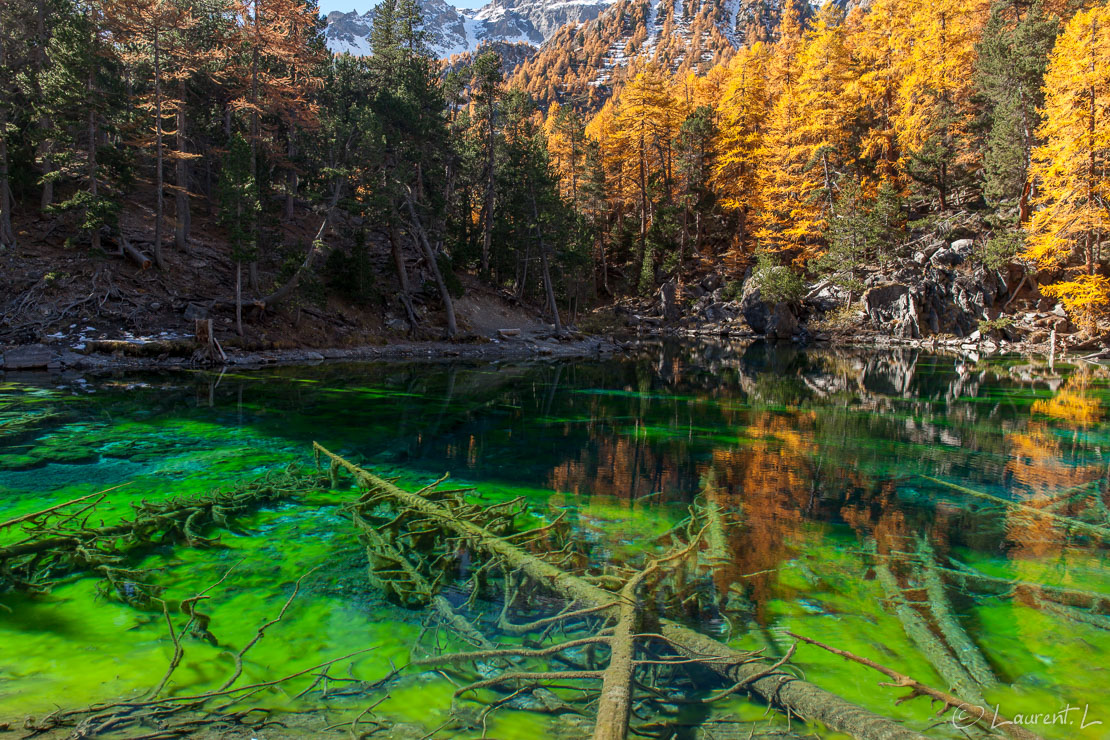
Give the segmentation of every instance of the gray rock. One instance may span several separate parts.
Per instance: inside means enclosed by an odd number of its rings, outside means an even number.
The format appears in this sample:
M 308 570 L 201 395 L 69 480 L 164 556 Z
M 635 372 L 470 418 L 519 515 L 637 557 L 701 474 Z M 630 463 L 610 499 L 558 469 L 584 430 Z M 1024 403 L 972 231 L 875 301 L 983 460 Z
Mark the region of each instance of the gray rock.
M 798 325 L 798 319 L 793 307 L 783 302 L 772 304 L 762 300 L 760 289 L 750 282 L 746 286 L 740 302 L 740 310 L 748 324 L 754 332 L 773 338 L 788 338 L 796 332 Z
M 204 307 L 190 302 L 186 307 L 183 315 L 186 320 L 208 319 L 208 310 Z
M 788 339 L 794 335 L 798 328 L 798 321 L 794 312 L 787 304 L 780 302 L 773 306 L 767 323 L 766 336 L 778 339 Z
M 931 258 L 931 263 L 935 265 L 946 266 L 953 266 L 961 264 L 964 260 L 963 255 L 956 251 L 951 249 L 945 249 L 941 248 Z

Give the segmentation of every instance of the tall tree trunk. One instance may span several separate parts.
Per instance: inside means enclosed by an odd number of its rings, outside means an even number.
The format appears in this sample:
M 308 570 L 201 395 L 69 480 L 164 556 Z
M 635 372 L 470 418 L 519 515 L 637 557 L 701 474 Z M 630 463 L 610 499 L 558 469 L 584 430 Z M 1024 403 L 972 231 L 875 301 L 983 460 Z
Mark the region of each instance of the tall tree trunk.
M 251 290 L 255 293 L 259 293 L 258 256 L 261 246 L 261 223 L 262 195 L 259 184 L 258 171 L 258 144 L 261 134 L 260 117 L 258 111 L 260 94 L 259 87 L 260 62 L 258 45 L 261 34 L 261 10 L 259 0 L 254 0 L 253 24 L 254 28 L 254 47 L 252 51 L 251 84 L 251 101 L 252 107 L 251 118 L 250 145 L 251 149 L 250 170 L 252 185 L 256 191 L 258 206 L 254 212 L 253 235 L 254 253 L 249 264 L 249 282 Z
M 1096 92 L 1092 84 L 1090 91 L 1090 99 L 1088 137 L 1089 145 L 1087 187 L 1087 208 L 1093 208 L 1096 204 L 1094 191 L 1097 176 L 1096 167 L 1095 129 L 1096 115 Z M 1094 233 L 1088 229 L 1086 237 L 1086 269 L 1088 275 L 1093 275 L 1095 271 L 1094 260 Z M 1096 21 L 1092 16 L 1091 25 L 1091 33 L 1092 45 L 1097 38 Z M 1090 67 L 1092 73 L 1094 69 L 1093 52 Z
M 162 253 L 162 241 L 164 214 L 164 150 L 162 116 L 161 55 L 160 38 L 159 30 L 156 25 L 153 35 L 154 79 L 156 130 L 156 205 L 153 253 L 155 263 L 159 269 L 163 269 L 165 265 Z
M 389 231 L 389 239 L 391 247 L 391 252 L 397 274 L 400 291 L 400 299 L 404 308 L 411 327 L 415 329 L 418 323 L 412 304 L 406 263 L 401 248 L 400 241 L 397 237 L 396 228 L 390 226 Z
M 9 174 L 8 153 L 6 137 L 3 133 L 0 133 L 0 246 L 12 246 L 16 244 L 15 236 L 11 220 L 12 198 L 9 180 Z M 6 113 L 0 109 L 0 132 L 6 127 Z
M 9 158 L 7 142 L 7 111 L 3 103 L 0 103 L 0 247 L 15 246 L 15 236 L 11 220 L 12 197 L 10 188 L 9 169 Z M 0 32 L 0 68 L 5 68 L 7 61 L 4 35 Z
M 239 337 L 243 338 L 242 309 L 242 261 L 236 260 L 236 289 L 235 312 L 236 330 Z
M 646 182 L 646 147 L 645 134 L 641 128 L 639 143 L 638 181 L 640 196 L 640 225 L 638 245 L 635 264 L 634 285 L 639 287 L 642 274 L 643 265 L 646 253 L 646 240 L 648 213 Z
M 189 195 L 188 167 L 185 155 L 187 150 L 186 127 L 186 84 L 183 78 L 179 83 L 179 99 L 176 114 L 176 142 L 177 156 L 175 164 L 175 184 L 177 189 L 175 195 L 175 247 L 184 254 L 190 253 L 189 240 L 191 217 Z
M 90 65 L 86 82 L 87 130 L 88 143 L 87 164 L 87 176 L 89 180 L 89 193 L 94 204 L 98 197 L 97 128 L 95 109 L 96 92 L 95 87 L 95 73 L 96 55 L 94 54 L 93 61 Z M 93 228 L 90 237 L 93 250 L 101 249 L 100 225 L 96 224 Z M 95 49 L 95 35 L 97 31 L 97 22 L 94 9 L 91 24 Z
M 298 185 L 298 176 L 292 163 L 293 158 L 296 152 L 295 141 L 295 128 L 291 126 L 289 132 L 287 150 L 287 155 L 290 161 L 290 166 L 286 176 L 286 192 L 284 210 L 284 217 L 286 221 L 293 221 L 295 196 Z
M 36 19 L 36 38 L 37 42 L 34 46 L 33 58 L 34 70 L 33 90 L 36 97 L 40 99 L 42 94 L 40 80 L 43 72 L 45 56 L 44 52 L 48 41 L 46 34 L 46 15 L 48 11 L 47 0 L 38 0 Z M 53 163 L 52 159 L 53 141 L 46 136 L 39 145 L 38 160 L 42 181 L 40 208 L 44 210 L 53 204 L 54 196 L 53 180 L 50 176 L 53 171 Z M 48 116 L 44 115 L 39 118 L 38 124 L 42 133 L 50 132 L 52 123 Z
M 540 222 L 534 187 L 530 187 L 533 216 L 541 259 L 541 266 L 545 287 L 545 291 L 549 308 L 552 314 L 556 334 L 560 336 L 564 333 L 555 297 L 549 266 L 547 251 Z
M 481 260 L 481 271 L 483 276 L 488 277 L 490 269 L 489 265 L 491 247 L 495 189 L 495 153 L 494 146 L 495 142 L 494 109 L 491 92 L 491 98 L 487 112 L 488 124 L 487 147 L 487 178 L 484 208 L 484 226 Z
M 436 256 L 414 206 L 411 192 L 406 194 L 405 201 L 417 242 L 423 253 L 439 290 L 444 306 L 447 324 L 447 337 L 452 339 L 457 333 L 457 325 L 453 302 L 450 292 L 439 268 Z

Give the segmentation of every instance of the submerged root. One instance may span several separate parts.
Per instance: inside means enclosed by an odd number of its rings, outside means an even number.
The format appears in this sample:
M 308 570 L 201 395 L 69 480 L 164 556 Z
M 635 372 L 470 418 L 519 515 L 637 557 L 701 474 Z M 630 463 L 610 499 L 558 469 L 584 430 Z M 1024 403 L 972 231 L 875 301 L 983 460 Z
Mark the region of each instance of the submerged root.
M 121 600 L 137 605 L 152 604 L 159 590 L 144 582 L 142 572 L 125 568 L 122 564 L 146 547 L 178 540 L 190 546 L 213 545 L 216 541 L 201 535 L 214 526 L 229 527 L 233 519 L 268 503 L 317 490 L 326 484 L 326 478 L 294 468 L 240 484 L 231 491 L 133 504 L 133 516 L 114 525 L 89 527 L 88 519 L 107 492 L 79 499 L 3 523 L 3 527 L 21 529 L 25 539 L 0 548 L 0 592 L 13 589 L 32 591 L 47 590 L 56 578 L 75 572 L 94 571 L 104 577 Z

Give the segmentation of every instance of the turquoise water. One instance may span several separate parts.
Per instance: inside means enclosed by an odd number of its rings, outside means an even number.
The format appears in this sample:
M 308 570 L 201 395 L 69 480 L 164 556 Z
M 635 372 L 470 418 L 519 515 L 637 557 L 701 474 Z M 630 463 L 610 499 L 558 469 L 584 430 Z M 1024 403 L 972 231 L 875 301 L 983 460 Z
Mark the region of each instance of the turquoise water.
M 902 557 L 927 541 L 943 567 L 1011 580 L 1110 595 L 1105 541 L 1014 503 L 1105 526 L 1110 442 L 1108 372 L 1095 366 L 1044 369 L 1019 360 L 982 364 L 903 351 L 849 352 L 705 344 L 648 346 L 632 357 L 601 362 L 482 365 L 353 365 L 66 379 L 32 377 L 0 383 L 0 522 L 115 486 L 93 513 L 93 524 L 116 522 L 134 502 L 225 489 L 291 463 L 310 463 L 313 440 L 406 484 L 422 485 L 446 472 L 488 501 L 522 495 L 540 512 L 565 512 L 596 558 L 632 562 L 650 539 L 678 523 L 698 494 L 730 511 L 726 566 L 714 576 L 722 610 L 695 618 L 695 627 L 738 646 L 783 655 L 794 631 L 867 657 L 942 689 L 946 681 L 914 644 L 891 608 L 874 565 L 887 562 L 913 601 L 923 586 Z M 371 646 L 335 674 L 374 682 L 405 661 L 425 616 L 387 603 L 366 580 L 365 555 L 341 506 L 352 493 L 323 490 L 244 516 L 210 548 L 162 545 L 136 555 L 172 603 L 215 585 L 205 605 L 216 644 L 190 638 L 170 692 L 200 691 L 221 684 L 238 649 L 279 610 L 302 575 L 301 593 L 245 662 L 244 681 L 266 681 Z M 63 578 L 46 593 L 0 592 L 0 722 L 141 694 L 158 682 L 173 651 L 160 610 L 125 604 L 88 573 Z M 945 595 L 958 622 L 999 682 L 982 694 L 1007 715 L 1057 712 L 1067 706 L 1088 707 L 1089 726 L 1030 726 L 1045 737 L 1107 737 L 1110 713 L 1105 690 L 1109 616 L 1043 604 L 1033 595 L 945 577 Z M 808 680 L 922 730 L 931 725 L 930 706 L 921 699 L 895 706 L 896 690 L 877 686 L 883 676 L 812 647 L 800 646 L 796 658 Z M 398 683 L 374 713 L 403 736 L 423 736 L 450 720 L 452 684 L 436 673 Z M 303 733 L 349 719 L 377 697 L 354 691 L 296 699 L 305 681 L 262 691 L 251 700 L 279 711 L 316 711 Z M 512 708 L 490 716 L 491 738 L 553 736 L 568 720 Z M 746 720 L 759 720 L 764 707 L 737 697 L 714 710 Z M 447 728 L 437 736 L 479 736 L 480 729 Z M 943 723 L 929 734 L 959 736 Z M 0 530 L 0 547 L 19 535 Z

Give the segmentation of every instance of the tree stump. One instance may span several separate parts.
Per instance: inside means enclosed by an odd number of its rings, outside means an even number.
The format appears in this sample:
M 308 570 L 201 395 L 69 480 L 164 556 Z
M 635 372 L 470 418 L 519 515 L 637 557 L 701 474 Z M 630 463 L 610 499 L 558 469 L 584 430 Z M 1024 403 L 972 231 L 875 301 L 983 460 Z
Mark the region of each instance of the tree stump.
M 195 319 L 195 333 L 197 349 L 193 356 L 194 361 L 201 361 L 226 363 L 227 357 L 214 335 L 213 319 L 207 318 L 205 319 Z

